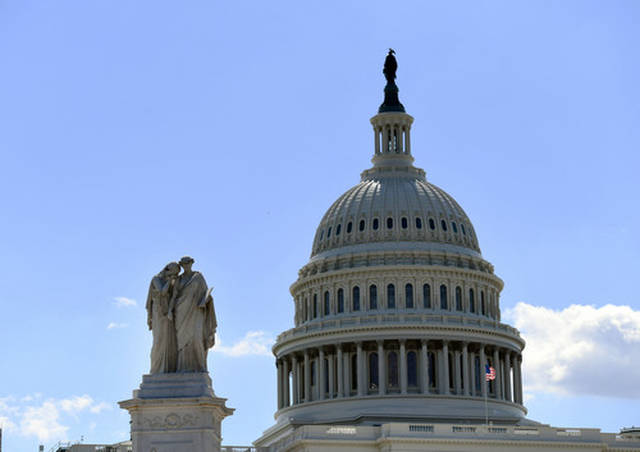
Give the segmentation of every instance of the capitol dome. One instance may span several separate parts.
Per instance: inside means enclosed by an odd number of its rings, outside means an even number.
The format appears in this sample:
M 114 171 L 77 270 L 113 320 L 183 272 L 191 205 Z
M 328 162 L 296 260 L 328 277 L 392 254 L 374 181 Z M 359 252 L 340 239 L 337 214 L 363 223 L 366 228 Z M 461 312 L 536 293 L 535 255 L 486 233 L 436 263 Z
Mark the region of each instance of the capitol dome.
M 473 227 L 466 214 L 454 198 L 438 187 L 426 181 L 425 172 L 412 166 L 394 167 L 394 171 L 386 172 L 376 167 L 363 173 L 361 182 L 350 189 L 336 200 L 324 216 L 317 230 L 313 246 L 312 256 L 327 255 L 328 251 L 348 247 L 341 252 L 353 252 L 353 245 L 359 245 L 389 242 L 406 242 L 406 246 L 423 249 L 435 249 L 444 245 L 454 245 L 458 252 L 478 256 L 480 251 Z
M 278 398 L 277 423 L 264 438 L 272 437 L 286 425 L 330 424 L 375 425 L 392 420 L 407 421 L 482 423 L 489 417 L 494 424 L 514 425 L 525 419 L 522 392 L 521 364 L 524 341 L 516 329 L 501 322 L 499 297 L 504 283 L 494 272 L 493 266 L 482 257 L 473 225 L 460 205 L 446 192 L 427 181 L 424 170 L 414 167 L 410 133 L 413 120 L 399 101 L 394 68 L 392 79 L 386 72 L 385 100 L 371 121 L 374 134 L 372 167 L 362 172 L 361 182 L 340 196 L 325 213 L 315 234 L 309 261 L 298 271 L 298 277 L 290 289 L 295 308 L 294 327 L 280 334 L 273 348 L 278 375 Z M 485 383 L 485 368 L 492 369 L 495 379 Z

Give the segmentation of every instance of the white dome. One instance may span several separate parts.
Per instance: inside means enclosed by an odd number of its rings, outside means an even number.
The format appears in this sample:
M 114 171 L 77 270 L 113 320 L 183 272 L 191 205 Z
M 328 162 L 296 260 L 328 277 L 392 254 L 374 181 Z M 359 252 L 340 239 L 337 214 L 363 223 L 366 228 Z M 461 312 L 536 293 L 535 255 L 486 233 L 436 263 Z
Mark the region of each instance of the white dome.
M 424 171 L 413 166 L 374 168 L 363 173 L 361 182 L 347 191 L 335 201 L 325 214 L 316 232 L 311 256 L 337 254 L 338 248 L 349 247 L 348 253 L 354 251 L 351 245 L 395 242 L 411 242 L 415 248 L 438 247 L 442 248 L 442 244 L 453 245 L 449 251 L 480 256 L 480 249 L 473 227 L 467 215 L 454 198 L 438 187 L 426 181 Z

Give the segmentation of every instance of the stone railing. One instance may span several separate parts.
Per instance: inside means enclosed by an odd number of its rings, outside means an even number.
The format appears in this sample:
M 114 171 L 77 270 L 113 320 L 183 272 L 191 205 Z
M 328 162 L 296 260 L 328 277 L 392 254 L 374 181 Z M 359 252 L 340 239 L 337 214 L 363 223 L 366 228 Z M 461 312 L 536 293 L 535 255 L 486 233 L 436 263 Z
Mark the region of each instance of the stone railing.
M 437 325 L 478 328 L 505 333 L 520 340 L 520 334 L 517 329 L 493 319 L 467 314 L 458 314 L 447 312 L 436 313 L 400 312 L 383 311 L 374 313 L 365 313 L 357 315 L 343 315 L 324 318 L 311 321 L 281 333 L 277 338 L 277 342 L 319 331 L 336 330 L 358 327 L 383 326 L 409 326 L 414 325 L 418 326 Z

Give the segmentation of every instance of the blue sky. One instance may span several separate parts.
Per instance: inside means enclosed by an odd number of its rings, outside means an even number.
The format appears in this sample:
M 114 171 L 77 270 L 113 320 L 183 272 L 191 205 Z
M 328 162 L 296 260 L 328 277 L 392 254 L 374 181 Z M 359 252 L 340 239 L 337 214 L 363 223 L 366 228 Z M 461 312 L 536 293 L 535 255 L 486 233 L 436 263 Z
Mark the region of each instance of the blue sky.
M 638 296 L 640 127 L 639 3 L 633 1 L 301 2 L 263 2 L 63 0 L 56 1 L 8 0 L 0 1 L 0 193 L 0 307 L 0 414 L 6 450 L 32 450 L 64 439 L 111 443 L 128 437 L 128 416 L 115 402 L 128 398 L 148 368 L 150 333 L 146 330 L 144 304 L 149 280 L 167 262 L 189 253 L 215 290 L 220 347 L 209 355 L 215 389 L 237 412 L 223 424 L 224 444 L 248 444 L 272 423 L 275 404 L 275 366 L 268 352 L 273 337 L 294 323 L 289 287 L 308 258 L 316 225 L 335 198 L 359 181 L 359 173 L 369 166 L 373 142 L 369 120 L 382 100 L 382 65 L 388 46 L 397 50 L 400 99 L 415 118 L 411 142 L 417 165 L 427 170 L 427 179 L 454 195 L 473 221 L 483 253 L 506 284 L 500 300 L 505 319 L 519 327 L 528 341 L 524 368 L 530 418 L 560 426 L 597 427 L 610 431 L 638 422 L 638 365 L 640 345 L 640 300 Z

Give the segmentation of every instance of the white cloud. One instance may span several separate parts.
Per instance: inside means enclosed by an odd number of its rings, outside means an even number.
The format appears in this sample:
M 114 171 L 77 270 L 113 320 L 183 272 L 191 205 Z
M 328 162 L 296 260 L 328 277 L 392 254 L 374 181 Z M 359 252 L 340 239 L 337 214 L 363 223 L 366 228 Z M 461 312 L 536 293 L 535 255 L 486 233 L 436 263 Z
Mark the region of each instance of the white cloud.
M 245 334 L 244 338 L 233 344 L 228 346 L 223 344 L 218 336 L 216 334 L 216 343 L 213 349 L 214 352 L 221 353 L 225 355 L 234 357 L 251 355 L 272 356 L 271 350 L 274 340 L 269 334 L 263 331 L 250 331 Z
M 77 423 L 79 414 L 84 413 L 97 414 L 106 409 L 110 409 L 111 405 L 104 402 L 96 402 L 88 395 L 74 396 L 62 399 L 50 399 L 34 404 L 35 400 L 40 398 L 41 394 L 30 395 L 20 398 L 12 396 L 0 398 L 0 426 L 8 432 L 17 432 L 24 436 L 36 436 L 40 442 L 66 440 L 66 434 L 70 427 L 66 425 L 65 418 L 68 422 L 72 417 Z
M 111 322 L 107 325 L 107 330 L 118 329 L 126 328 L 129 325 L 125 323 L 121 323 Z
M 97 414 L 105 410 L 109 410 L 113 407 L 109 404 L 105 402 L 100 402 L 91 406 L 90 411 L 95 414 Z
M 9 433 L 11 433 L 17 430 L 17 426 L 12 420 L 5 416 L 0 416 L 0 428 Z
M 599 308 L 586 305 L 573 305 L 558 311 L 521 302 L 512 309 L 505 312 L 505 316 L 519 329 L 527 343 L 523 358 L 526 391 L 553 392 L 568 394 L 586 394 L 607 396 L 640 398 L 640 365 L 640 313 L 627 306 L 606 305 Z
M 137 306 L 137 304 L 136 300 L 130 298 L 124 297 L 114 297 L 115 303 L 117 307 L 133 307 Z
M 81 411 L 93 405 L 93 399 L 87 395 L 82 396 L 75 396 L 68 399 L 63 399 L 59 401 L 60 408 L 66 412 L 76 412 Z
M 40 407 L 26 407 L 20 423 L 20 430 L 23 435 L 28 436 L 37 436 L 40 442 L 45 442 L 51 440 L 66 439 L 66 432 L 70 428 L 59 423 L 60 414 L 54 402 L 52 401 L 45 401 Z

